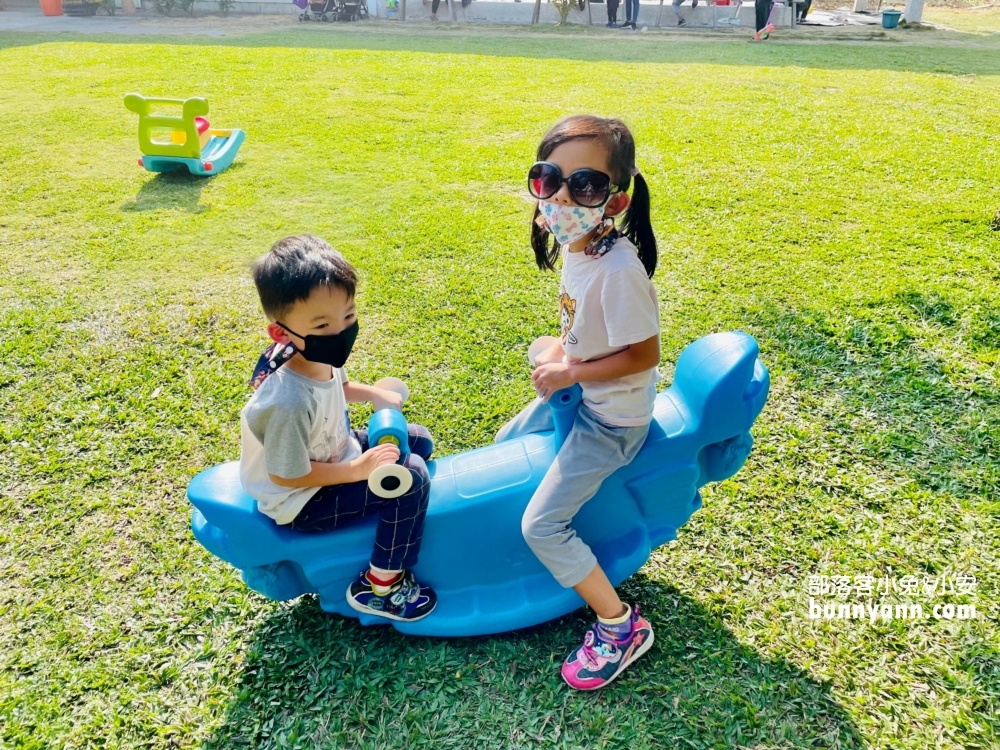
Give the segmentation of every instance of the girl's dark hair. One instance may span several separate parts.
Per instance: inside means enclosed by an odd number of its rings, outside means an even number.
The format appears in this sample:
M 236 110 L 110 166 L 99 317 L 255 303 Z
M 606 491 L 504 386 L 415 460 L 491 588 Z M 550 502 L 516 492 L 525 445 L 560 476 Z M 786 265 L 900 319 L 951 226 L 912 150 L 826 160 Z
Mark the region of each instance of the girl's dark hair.
M 258 259 L 252 272 L 264 313 L 272 321 L 280 320 L 297 302 L 307 299 L 316 287 L 321 286 L 342 289 L 350 299 L 355 295 L 358 279 L 356 271 L 346 259 L 326 242 L 315 236 L 306 234 L 286 237 L 275 243 L 267 254 Z
M 611 181 L 622 191 L 628 191 L 635 166 L 635 142 L 625 123 L 618 119 L 606 119 L 591 115 L 577 115 L 562 119 L 544 136 L 537 150 L 537 160 L 545 161 L 559 145 L 575 139 L 591 139 L 603 145 L 607 152 Z M 657 261 L 657 247 L 650 220 L 650 202 L 647 184 L 641 174 L 635 172 L 635 184 L 630 203 L 620 224 L 620 230 L 634 244 L 649 277 L 653 276 Z M 549 233 L 536 222 L 541 212 L 536 205 L 531 224 L 531 243 L 538 267 L 543 270 L 553 270 L 560 253 L 560 245 L 553 239 L 549 247 Z

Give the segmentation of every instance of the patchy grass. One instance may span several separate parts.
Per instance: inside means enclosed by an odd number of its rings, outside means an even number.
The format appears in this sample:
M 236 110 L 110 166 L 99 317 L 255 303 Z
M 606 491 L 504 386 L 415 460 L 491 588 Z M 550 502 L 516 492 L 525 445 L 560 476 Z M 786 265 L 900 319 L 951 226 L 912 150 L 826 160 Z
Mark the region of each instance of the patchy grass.
M 878 45 L 639 44 L 627 39 L 356 36 L 289 31 L 234 41 L 111 43 L 1 36 L 0 233 L 0 446 L 0 745 L 27 750 L 55 747 L 239 748 L 619 748 L 997 748 L 1000 681 L 997 616 L 1000 420 L 1000 313 L 998 235 L 987 228 L 996 207 L 1000 63 L 977 50 L 937 48 L 918 55 Z M 573 695 L 560 682 L 556 665 L 586 625 L 584 612 L 523 633 L 469 640 L 410 639 L 323 615 L 309 598 L 282 606 L 248 593 L 235 572 L 204 552 L 191 537 L 184 487 L 196 470 L 238 455 L 237 417 L 264 333 L 246 266 L 279 236 L 305 230 L 325 236 L 359 265 L 364 328 L 351 364 L 355 379 L 402 375 L 414 390 L 409 415 L 432 428 L 444 453 L 480 444 L 530 396 L 524 347 L 553 328 L 554 279 L 532 268 L 523 177 L 541 133 L 560 115 L 581 110 L 621 115 L 634 127 L 663 252 L 656 280 L 662 305 L 665 373 L 686 342 L 715 329 L 744 328 L 757 336 L 774 377 L 773 396 L 756 429 L 757 449 L 740 475 L 705 492 L 705 508 L 624 587 L 655 623 L 657 646 L 600 695 Z M 132 89 L 149 94 L 208 96 L 213 125 L 249 131 L 236 166 L 217 178 L 154 177 L 136 167 L 136 122 L 120 101 Z M 977 576 L 974 592 L 908 597 L 920 602 L 974 603 L 978 620 L 823 622 L 809 619 L 809 575 L 892 576 Z
M 943 25 L 956 30 L 981 34 L 995 34 L 1000 33 L 1000 7 L 978 10 L 973 10 L 937 7 L 925 7 L 923 14 L 923 18 L 929 21 Z

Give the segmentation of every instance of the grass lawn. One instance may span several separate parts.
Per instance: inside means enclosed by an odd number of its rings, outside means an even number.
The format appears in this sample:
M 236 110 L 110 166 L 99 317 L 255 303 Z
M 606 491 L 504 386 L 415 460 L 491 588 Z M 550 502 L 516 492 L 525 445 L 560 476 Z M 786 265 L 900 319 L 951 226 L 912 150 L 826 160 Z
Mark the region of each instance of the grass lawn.
M 973 11 L 969 10 L 935 7 L 925 7 L 923 14 L 923 19 L 961 31 L 983 34 L 993 34 L 1000 33 L 1000 7 Z
M 1000 58 L 995 47 L 661 40 L 604 35 L 354 34 L 323 27 L 212 41 L 0 36 L 0 321 L 0 747 L 7 748 L 722 748 L 1000 748 L 1000 631 L 997 614 L 1000 496 L 1000 236 L 988 227 L 1000 201 Z M 249 593 L 233 570 L 207 554 L 191 537 L 185 488 L 194 472 L 238 455 L 238 413 L 248 395 L 246 380 L 265 339 L 247 264 L 283 235 L 309 230 L 327 238 L 361 269 L 361 335 L 350 364 L 354 380 L 403 376 L 414 391 L 407 415 L 433 429 L 442 454 L 481 444 L 530 397 L 526 343 L 555 329 L 556 277 L 536 271 L 527 242 L 525 172 L 541 134 L 558 116 L 580 110 L 624 116 L 637 136 L 639 165 L 650 182 L 662 259 L 655 278 L 661 302 L 664 375 L 686 343 L 713 330 L 741 328 L 757 336 L 775 383 L 746 469 L 705 493 L 705 508 L 623 588 L 656 627 L 656 646 L 621 679 L 598 695 L 573 694 L 561 683 L 556 666 L 587 625 L 585 612 L 525 632 L 466 640 L 413 639 L 324 615 L 311 598 L 280 605 Z M 245 128 L 249 136 L 233 168 L 212 180 L 150 175 L 137 167 L 136 119 L 121 103 L 126 92 L 209 98 L 213 126 Z M 973 592 L 890 594 L 888 602 L 975 604 L 977 620 L 816 621 L 809 618 L 809 576 L 946 577 L 976 575 Z

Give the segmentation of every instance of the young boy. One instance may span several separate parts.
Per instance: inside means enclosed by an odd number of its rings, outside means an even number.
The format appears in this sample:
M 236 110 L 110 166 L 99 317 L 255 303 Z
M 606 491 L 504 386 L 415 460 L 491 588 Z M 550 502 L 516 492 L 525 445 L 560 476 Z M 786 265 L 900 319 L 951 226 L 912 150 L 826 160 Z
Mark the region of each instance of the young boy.
M 359 612 L 410 622 L 426 616 L 436 607 L 436 595 L 431 588 L 418 584 L 408 569 L 417 562 L 431 481 L 425 463 L 433 449 L 429 432 L 420 426 L 410 425 L 409 443 L 411 452 L 404 463 L 414 477 L 411 489 L 397 498 L 384 499 L 369 492 L 367 478 L 377 466 L 398 461 L 400 454 L 395 444 L 368 446 L 367 431 L 351 430 L 346 404 L 376 400 L 402 407 L 402 397 L 392 392 L 348 381 L 343 369 L 359 329 L 354 295 L 358 279 L 355 269 L 326 242 L 309 234 L 282 238 L 257 262 L 252 273 L 267 320 L 267 333 L 275 344 L 266 352 L 253 383 L 257 389 L 241 413 L 242 443 L 240 473 L 243 489 L 257 501 L 258 509 L 279 524 L 304 532 L 327 532 L 371 515 L 380 516 L 369 570 L 363 571 L 347 590 L 348 603 Z

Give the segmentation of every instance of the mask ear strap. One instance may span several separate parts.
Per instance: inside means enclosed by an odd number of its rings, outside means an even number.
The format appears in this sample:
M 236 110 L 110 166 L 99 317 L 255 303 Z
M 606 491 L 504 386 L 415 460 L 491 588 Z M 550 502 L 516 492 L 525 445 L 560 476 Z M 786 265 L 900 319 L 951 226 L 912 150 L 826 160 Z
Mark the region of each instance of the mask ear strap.
M 304 337 L 297 333 L 292 330 L 284 324 L 276 320 L 275 323 L 281 327 L 285 332 L 291 334 L 300 338 L 304 340 Z
M 291 342 L 284 344 L 274 342 L 263 352 L 254 369 L 250 383 L 251 387 L 255 390 L 272 374 L 289 360 L 297 353 L 297 349 Z

